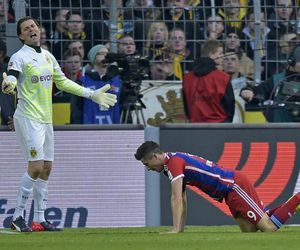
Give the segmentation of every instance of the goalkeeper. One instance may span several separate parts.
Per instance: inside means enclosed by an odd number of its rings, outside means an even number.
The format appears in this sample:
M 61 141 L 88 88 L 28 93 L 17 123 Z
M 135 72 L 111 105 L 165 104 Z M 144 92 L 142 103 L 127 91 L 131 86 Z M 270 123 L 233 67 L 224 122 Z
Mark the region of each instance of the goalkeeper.
M 54 82 L 58 89 L 82 97 L 89 98 L 100 105 L 108 108 L 116 103 L 116 96 L 105 92 L 110 89 L 110 85 L 106 85 L 96 91 L 85 88 L 66 78 L 54 56 L 49 52 L 40 47 L 40 36 L 41 32 L 38 22 L 31 17 L 24 17 L 19 20 L 17 24 L 17 34 L 24 46 L 12 56 L 8 65 L 8 73 L 3 73 L 2 91 L 6 94 L 13 94 L 17 88 L 18 101 L 17 108 L 14 115 L 14 124 L 18 140 L 25 158 L 28 162 L 28 166 L 27 170 L 22 177 L 17 197 L 16 206 L 11 225 L 11 228 L 20 232 L 43 231 L 55 231 L 59 230 L 55 225 L 47 220 L 44 215 L 47 200 L 48 184 L 48 179 L 51 172 L 54 155 L 54 141 L 52 119 L 52 87 Z M 34 205 L 34 216 L 31 228 L 26 222 L 24 216 L 24 212 L 29 196 L 33 193 Z

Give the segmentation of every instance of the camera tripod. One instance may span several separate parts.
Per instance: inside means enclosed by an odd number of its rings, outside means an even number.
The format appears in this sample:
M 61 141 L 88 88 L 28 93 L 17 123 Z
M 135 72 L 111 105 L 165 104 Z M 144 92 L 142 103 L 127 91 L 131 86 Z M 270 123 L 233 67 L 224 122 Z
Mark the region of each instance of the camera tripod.
M 143 112 L 143 106 L 140 102 L 136 101 L 134 102 L 128 102 L 124 103 L 122 112 L 121 113 L 120 122 L 125 124 L 133 122 L 132 119 L 132 114 L 134 113 L 136 117 L 137 123 L 137 124 L 141 124 L 141 119 L 142 121 L 144 126 L 146 126 L 146 124 Z

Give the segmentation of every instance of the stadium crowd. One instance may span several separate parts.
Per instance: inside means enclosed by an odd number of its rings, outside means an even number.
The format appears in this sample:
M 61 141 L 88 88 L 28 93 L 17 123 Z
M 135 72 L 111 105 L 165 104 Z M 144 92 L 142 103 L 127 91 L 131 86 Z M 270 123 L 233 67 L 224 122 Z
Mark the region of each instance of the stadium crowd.
M 114 39 L 117 44 L 118 55 L 125 59 L 127 55 L 139 55 L 148 58 L 148 80 L 182 80 L 184 88 L 183 94 L 187 119 L 191 122 L 243 122 L 243 113 L 245 109 L 245 103 L 249 98 L 240 98 L 240 91 L 244 88 L 250 88 L 254 78 L 254 35 L 255 25 L 253 0 L 215 0 L 216 15 L 213 16 L 211 0 L 116 0 L 116 30 Z M 103 60 L 113 46 L 109 30 L 110 10 L 110 0 L 88 0 L 84 1 L 54 0 L 27 1 L 26 14 L 35 17 L 41 24 L 41 47 L 51 52 L 60 64 L 67 77 L 85 86 L 92 75 L 92 88 L 101 87 L 104 82 L 110 82 L 113 94 L 122 91 L 122 84 L 114 78 L 121 74 L 121 82 L 123 73 L 117 71 L 115 67 L 109 67 Z M 287 63 L 295 47 L 299 45 L 300 23 L 300 5 L 298 0 L 261 0 L 260 27 L 261 35 L 260 40 L 261 78 L 263 82 L 286 70 L 297 73 L 298 69 Z M 5 0 L 0 0 L 0 32 L 2 39 L 0 55 L 1 71 L 8 61 L 7 57 L 1 60 L 1 54 L 6 57 L 5 36 L 5 22 L 15 22 L 12 1 L 8 0 L 4 9 Z M 72 101 L 72 112 L 71 121 L 78 123 L 118 123 L 114 113 L 102 109 L 105 119 L 84 119 L 85 102 Z M 216 71 L 222 71 L 221 77 L 216 78 L 213 86 L 197 88 L 198 81 L 205 83 L 210 74 Z M 203 61 L 209 68 L 199 75 L 199 58 L 210 58 Z M 124 102 L 120 93 L 116 109 L 121 112 Z M 67 95 L 54 87 L 53 96 Z M 222 45 L 209 45 L 211 40 L 217 41 Z M 7 117 L 2 117 L 2 123 L 7 124 Z M 294 55 L 297 64 L 299 55 Z M 80 109 L 80 118 L 75 117 Z M 190 82 L 197 83 L 193 88 Z M 196 118 L 190 114 L 196 112 Z M 186 77 L 191 73 L 194 77 Z M 121 59 L 114 57 L 117 62 Z

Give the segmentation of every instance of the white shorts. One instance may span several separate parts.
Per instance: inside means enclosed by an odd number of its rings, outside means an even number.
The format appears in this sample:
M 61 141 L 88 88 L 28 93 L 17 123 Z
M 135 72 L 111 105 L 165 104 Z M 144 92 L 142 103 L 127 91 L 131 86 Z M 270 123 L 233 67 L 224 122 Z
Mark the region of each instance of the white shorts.
M 14 114 L 14 125 L 17 137 L 18 140 L 25 159 L 27 161 L 36 161 L 38 160 L 53 161 L 54 157 L 54 141 L 53 124 L 45 124 Z

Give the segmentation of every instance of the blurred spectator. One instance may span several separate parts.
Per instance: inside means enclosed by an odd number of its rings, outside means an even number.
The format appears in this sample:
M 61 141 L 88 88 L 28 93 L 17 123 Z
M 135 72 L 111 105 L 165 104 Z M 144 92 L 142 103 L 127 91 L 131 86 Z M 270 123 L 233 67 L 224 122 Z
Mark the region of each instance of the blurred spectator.
M 4 1 L 6 0 L 0 0 L 0 37 L 4 37 L 5 33 L 6 25 L 6 18 L 5 14 L 6 16 L 5 7 L 5 3 Z
M 243 75 L 240 72 L 240 66 L 241 54 L 235 52 L 235 50 L 230 51 L 230 50 L 225 53 L 223 63 L 224 73 L 225 71 L 228 75 L 229 74 L 232 87 L 234 92 L 235 102 L 235 110 L 233 119 L 232 123 L 243 123 L 244 120 L 245 102 L 240 96 L 240 92 L 242 88 L 246 87 L 250 79 L 248 79 Z
M 86 32 L 85 31 L 85 25 L 81 15 L 80 12 L 76 11 L 70 11 L 66 16 L 67 26 L 68 32 L 63 35 L 63 39 L 66 39 L 66 41 L 80 41 L 83 43 L 84 49 L 85 51 L 89 51 L 91 44 L 90 38 Z M 87 58 L 83 58 L 84 60 Z
M 40 41 L 41 47 L 46 48 L 47 48 L 48 52 L 50 48 L 50 43 L 48 39 L 48 35 L 46 30 L 44 26 L 42 25 L 40 25 L 41 34 L 39 35 L 41 36 Z
M 52 41 L 52 52 L 55 57 L 57 60 L 61 59 L 62 52 L 63 50 L 63 45 L 64 47 L 62 40 L 64 36 L 64 35 L 67 31 L 68 27 L 67 29 L 66 17 L 69 11 L 68 9 L 64 8 L 60 9 L 58 9 L 55 14 L 54 30 L 51 31 L 50 37 Z
M 260 12 L 260 30 L 261 36 L 259 42 L 260 42 L 258 50 L 261 58 L 261 77 L 264 81 L 267 77 L 267 65 L 268 51 L 272 49 L 273 46 L 268 37 L 270 33 L 270 29 L 266 25 L 264 12 Z M 247 17 L 246 24 L 243 30 L 244 36 L 244 41 L 242 46 L 244 51 L 246 52 L 248 57 L 253 60 L 254 59 L 255 43 L 255 19 L 253 11 L 249 11 Z
M 150 79 L 153 80 L 163 80 L 167 81 L 168 80 L 181 80 L 174 75 L 173 66 L 171 59 L 165 58 L 162 56 L 157 56 L 154 61 L 151 62 L 150 67 Z
M 152 22 L 150 26 L 148 31 L 146 43 L 145 48 L 145 55 L 152 59 L 157 56 L 161 55 L 163 50 L 167 47 L 169 34 L 168 29 L 165 23 L 163 22 Z
M 49 43 L 43 43 L 42 45 L 41 43 L 41 48 L 42 48 L 49 51 L 50 52 L 51 52 L 51 48 Z
M 224 18 L 225 22 L 225 25 L 228 27 L 242 28 L 243 26 L 244 19 L 247 13 L 247 9 L 248 1 L 246 0 L 223 0 L 222 8 L 219 9 L 218 14 L 219 15 Z
M 67 26 L 67 30 L 66 35 L 68 39 L 73 40 L 85 40 L 87 37 L 87 35 L 84 29 L 85 27 L 85 25 L 80 12 L 74 11 L 69 11 L 66 15 Z
M 239 72 L 249 78 L 254 79 L 254 63 L 247 55 L 243 50 L 241 47 L 241 39 L 243 36 L 243 34 L 239 29 L 235 28 L 228 28 L 226 29 L 227 33 L 225 41 L 225 52 L 230 51 L 232 50 L 241 55 L 241 57 L 239 61 L 240 63 Z
M 295 5 L 292 0 L 275 0 L 274 3 L 273 13 L 270 15 L 269 20 L 268 26 L 270 27 L 271 31 L 269 36 L 267 37 L 271 40 L 279 40 L 281 34 L 286 33 L 294 22 L 295 16 L 295 14 L 293 10 L 293 6 L 295 6 Z
M 243 48 L 246 52 L 249 58 L 253 59 L 254 57 L 254 43 L 255 23 L 255 19 L 253 10 L 251 8 L 248 13 L 247 17 L 246 24 L 242 31 L 243 32 L 245 37 L 244 48 Z M 266 25 L 265 20 L 265 16 L 264 12 L 260 12 L 260 22 L 261 36 L 260 43 L 261 41 L 260 48 L 260 52 L 261 58 L 265 58 L 267 55 L 267 50 L 269 49 L 268 42 L 268 37 L 270 32 L 270 28 Z
M 77 49 L 80 54 L 82 59 L 85 58 L 85 49 L 83 45 L 82 41 L 70 41 L 68 44 L 67 42 L 66 49 L 70 50 Z
M 155 8 L 153 4 L 152 0 L 132 0 L 132 3 L 128 6 L 133 9 L 126 10 L 127 14 L 125 14 L 125 19 L 129 17 L 133 17 L 131 19 L 134 23 L 134 29 L 132 33 L 132 35 L 134 38 L 136 42 L 137 49 L 139 53 L 143 52 L 143 41 L 145 40 L 148 33 L 149 27 L 153 21 L 160 20 L 161 18 L 161 12 L 159 8 Z M 132 12 L 130 13 L 127 12 Z
M 207 21 L 205 25 L 205 29 L 203 34 L 204 35 L 200 37 L 204 40 L 211 39 L 216 39 L 222 41 L 225 39 L 224 28 L 224 21 L 222 17 L 218 15 L 216 15 L 215 18 L 211 16 L 208 16 Z
M 187 46 L 187 43 L 184 31 L 179 28 L 175 28 L 170 32 L 169 47 L 168 51 L 173 62 L 173 68 L 174 74 L 178 79 L 182 80 L 183 76 L 183 74 L 188 72 L 191 69 L 193 57 L 191 51 Z
M 1 125 L 8 125 L 11 130 L 14 130 L 13 121 L 13 116 L 15 109 L 16 103 L 15 105 L 16 99 L 15 101 L 16 96 L 14 95 L 8 95 L 3 93 L 1 89 L 0 90 L 0 109 L 1 121 Z M 6 55 L 7 50 L 6 45 L 3 40 L 0 39 L 0 82 L 2 83 L 3 80 L 2 75 L 7 69 L 7 64 L 9 60 L 9 59 Z
M 0 62 L 2 66 L 4 66 L 8 63 L 9 59 L 9 58 L 6 53 L 7 53 L 7 49 L 6 44 L 2 39 L 1 37 L 0 40 Z
M 7 19 L 8 23 L 12 23 L 15 22 L 15 15 L 14 10 L 12 4 L 13 6 L 13 0 L 8 0 L 8 6 Z
M 125 35 L 124 37 L 119 40 L 118 47 L 118 53 L 127 55 L 131 54 L 135 54 L 136 52 L 136 45 L 134 40 L 132 36 L 128 35 Z
M 268 55 L 268 65 L 267 63 L 268 76 L 271 76 L 276 73 L 282 72 L 286 67 L 287 60 L 290 54 L 295 47 L 295 46 L 299 45 L 299 41 L 297 37 L 297 34 L 292 31 L 288 31 L 287 33 L 281 34 L 279 42 L 279 50 L 273 48 L 273 49 L 269 51 Z
M 50 36 L 54 44 L 55 44 L 61 41 L 62 38 L 64 33 L 67 33 L 68 29 L 68 27 L 66 21 L 66 17 L 69 12 L 69 9 L 63 8 L 57 10 L 55 15 L 54 30 L 51 31 L 51 36 Z
M 85 71 L 86 72 L 91 70 L 91 65 L 88 60 L 85 60 L 86 56 L 85 49 L 83 45 L 83 42 L 78 40 L 79 41 L 71 41 L 65 45 L 65 50 L 70 50 L 77 49 L 81 56 L 81 63 L 82 67 L 81 71 L 82 75 L 85 75 Z
M 296 17 L 294 21 L 292 23 L 293 31 L 299 35 L 300 33 L 300 10 L 299 5 L 300 7 L 300 1 L 298 5 L 296 8 Z
M 287 66 L 285 70 L 277 74 L 273 75 L 264 82 L 256 86 L 248 86 L 245 88 L 243 88 L 240 94 L 243 99 L 247 102 L 254 104 L 266 101 L 274 105 L 273 108 L 271 104 L 269 110 L 265 105 L 265 116 L 269 122 L 300 122 L 300 108 L 298 104 L 300 100 L 298 83 L 300 82 L 300 47 L 296 47 L 291 53 L 289 57 L 287 62 Z M 284 87 L 285 91 L 282 91 Z
M 199 40 L 199 35 L 198 30 L 200 30 L 201 24 L 204 22 L 200 21 L 203 14 L 198 12 L 203 11 L 202 8 L 190 8 L 186 5 L 185 0 L 166 0 L 166 7 L 163 14 L 163 19 L 167 26 L 169 31 L 174 29 L 180 28 L 185 34 L 186 40 L 191 51 L 191 55 L 193 59 L 196 58 L 196 52 L 200 43 L 196 42 Z
M 77 82 L 81 77 L 82 76 L 81 69 L 81 62 L 82 58 L 80 52 L 75 48 L 70 50 L 65 51 L 63 58 L 62 67 L 62 69 L 66 76 L 73 81 Z
M 106 44 L 110 41 L 109 27 L 109 23 L 110 17 L 109 8 L 110 0 L 102 0 L 102 4 L 99 9 L 97 8 L 93 10 L 93 17 L 94 21 L 93 26 L 94 42 L 99 42 L 102 44 Z M 122 4 L 122 0 L 116 0 L 116 15 L 117 19 L 116 36 L 115 38 L 118 40 L 122 38 L 126 34 L 130 34 L 133 32 L 134 28 L 132 20 L 133 18 L 131 12 L 125 12 L 130 16 L 124 16 L 124 9 Z
M 92 66 L 92 70 L 84 75 L 80 80 L 83 86 L 92 89 L 98 89 L 102 87 L 108 83 L 111 85 L 111 89 L 108 92 L 116 94 L 118 97 L 118 102 L 112 107 L 108 109 L 104 107 L 94 103 L 87 99 L 85 99 L 75 96 L 71 96 L 71 123 L 76 124 L 105 124 L 120 123 L 120 104 L 119 106 L 121 82 L 119 75 L 114 75 L 108 74 L 109 66 L 108 64 L 103 64 L 102 60 L 103 61 L 108 52 L 107 48 L 103 45 L 99 44 L 91 48 L 88 54 L 88 57 Z M 109 80 L 106 76 L 107 76 L 110 75 Z
M 296 14 L 293 8 L 293 6 L 295 6 L 294 0 L 275 0 L 273 4 L 274 7 L 271 14 L 269 18 L 268 25 L 269 26 L 271 30 L 268 36 L 269 41 L 270 39 L 268 50 L 277 51 L 281 50 L 280 49 L 279 44 L 278 42 L 282 34 L 288 33 L 290 31 L 295 28 L 296 21 L 295 18 L 295 14 Z
M 208 40 L 202 45 L 201 52 L 201 58 L 195 60 L 192 71 L 184 75 L 183 86 L 184 99 L 187 116 L 190 122 L 232 122 L 234 112 L 235 102 L 234 95 L 229 75 L 220 70 L 218 70 L 217 65 L 223 64 L 223 44 L 216 40 Z
M 82 67 L 81 69 L 82 62 L 82 58 L 80 52 L 75 48 L 71 49 L 66 49 L 64 53 L 62 63 L 61 61 L 61 66 L 62 70 L 66 76 L 68 78 L 75 82 L 79 80 L 82 75 Z M 56 96 L 70 96 L 70 94 L 57 89 L 57 88 L 54 84 L 53 89 L 53 95 Z

